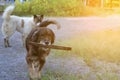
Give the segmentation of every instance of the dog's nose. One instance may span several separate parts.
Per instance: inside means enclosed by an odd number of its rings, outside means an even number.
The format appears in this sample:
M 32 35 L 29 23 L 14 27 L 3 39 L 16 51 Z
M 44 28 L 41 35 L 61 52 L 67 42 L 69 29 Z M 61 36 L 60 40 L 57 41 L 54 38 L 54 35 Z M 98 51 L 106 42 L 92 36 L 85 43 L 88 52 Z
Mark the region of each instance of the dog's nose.
M 46 41 L 45 44 L 48 45 L 49 43 L 50 42 Z

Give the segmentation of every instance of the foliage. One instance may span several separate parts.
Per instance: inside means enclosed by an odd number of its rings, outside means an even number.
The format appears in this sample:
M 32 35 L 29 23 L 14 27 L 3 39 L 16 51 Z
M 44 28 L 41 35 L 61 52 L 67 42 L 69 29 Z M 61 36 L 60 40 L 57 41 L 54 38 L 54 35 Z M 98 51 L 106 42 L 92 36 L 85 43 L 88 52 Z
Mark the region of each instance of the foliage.
M 96 7 L 85 6 L 83 1 L 81 0 L 29 0 L 22 3 L 18 0 L 16 0 L 15 3 L 16 7 L 13 14 L 18 15 L 25 15 L 23 16 L 28 15 L 39 14 L 43 14 L 47 16 L 94 16 L 92 15 L 97 16 L 98 16 L 105 15 L 103 16 L 114 14 L 119 14 L 120 12 L 120 8 L 114 9 L 108 9 L 104 8 Z M 5 5 L 4 8 L 7 6 L 9 5 Z
M 36 14 L 43 14 L 49 16 L 78 16 L 83 15 L 84 6 L 82 1 L 80 0 L 81 1 L 77 0 L 37 0 L 27 1 L 23 3 L 20 3 L 19 0 L 16 0 L 15 5 L 16 5 L 15 14 L 22 15 L 29 14 L 27 15 Z

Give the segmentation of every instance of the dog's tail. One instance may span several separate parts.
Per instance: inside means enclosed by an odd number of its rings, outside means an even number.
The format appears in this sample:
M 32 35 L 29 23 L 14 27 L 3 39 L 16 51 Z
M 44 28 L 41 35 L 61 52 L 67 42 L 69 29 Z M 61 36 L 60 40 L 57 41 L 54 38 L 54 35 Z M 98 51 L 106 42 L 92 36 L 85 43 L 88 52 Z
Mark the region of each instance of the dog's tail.
M 10 5 L 12 6 L 9 6 L 5 9 L 3 14 L 2 17 L 3 19 L 8 20 L 9 20 L 10 16 L 12 13 L 15 7 L 16 6 Z
M 51 24 L 55 24 L 57 27 L 57 29 L 60 29 L 61 27 L 59 23 L 57 21 L 53 20 L 46 20 L 42 22 L 41 22 L 39 26 L 40 27 L 46 27 Z

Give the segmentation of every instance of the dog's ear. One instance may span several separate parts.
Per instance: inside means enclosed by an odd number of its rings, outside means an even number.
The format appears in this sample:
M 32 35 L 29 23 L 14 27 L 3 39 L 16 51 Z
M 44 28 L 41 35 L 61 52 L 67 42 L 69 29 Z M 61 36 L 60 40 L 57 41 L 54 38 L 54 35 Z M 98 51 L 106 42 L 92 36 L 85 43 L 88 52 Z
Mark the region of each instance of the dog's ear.
M 36 42 L 37 42 L 39 35 L 39 30 L 35 30 L 37 31 L 34 31 L 33 35 L 32 33 L 31 41 Z
M 37 19 L 37 15 L 33 15 L 35 20 L 36 17 Z
M 51 30 L 50 29 L 51 37 L 51 44 L 53 44 L 55 40 L 55 35 L 53 31 Z
M 41 18 L 45 17 L 43 16 L 45 15 L 41 15 Z
M 35 47 L 36 47 L 40 46 L 36 43 L 31 41 L 30 43 L 29 41 L 29 44 Z
M 53 44 L 55 39 L 55 35 L 53 34 L 51 43 Z
M 44 15 L 40 15 L 40 21 L 41 23 L 44 17 Z

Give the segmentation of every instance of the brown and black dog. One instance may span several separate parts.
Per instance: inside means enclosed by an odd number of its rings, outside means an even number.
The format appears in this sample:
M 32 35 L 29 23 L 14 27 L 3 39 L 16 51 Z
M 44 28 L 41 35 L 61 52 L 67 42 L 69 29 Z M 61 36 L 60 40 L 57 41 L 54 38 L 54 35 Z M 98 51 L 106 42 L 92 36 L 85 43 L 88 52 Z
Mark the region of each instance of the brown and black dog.
M 28 67 L 29 72 L 30 80 L 40 80 L 41 78 L 41 70 L 45 63 L 46 58 L 49 54 L 50 52 L 50 48 L 40 47 L 39 45 L 31 44 L 29 43 L 32 42 L 39 43 L 45 45 L 49 45 L 53 44 L 55 39 L 55 35 L 53 31 L 51 29 L 47 28 L 46 27 L 50 24 L 56 24 L 59 29 L 60 27 L 60 26 L 56 21 L 46 20 L 47 21 L 43 21 L 37 28 L 32 30 L 28 36 L 26 40 L 26 49 L 27 51 L 26 60 Z

